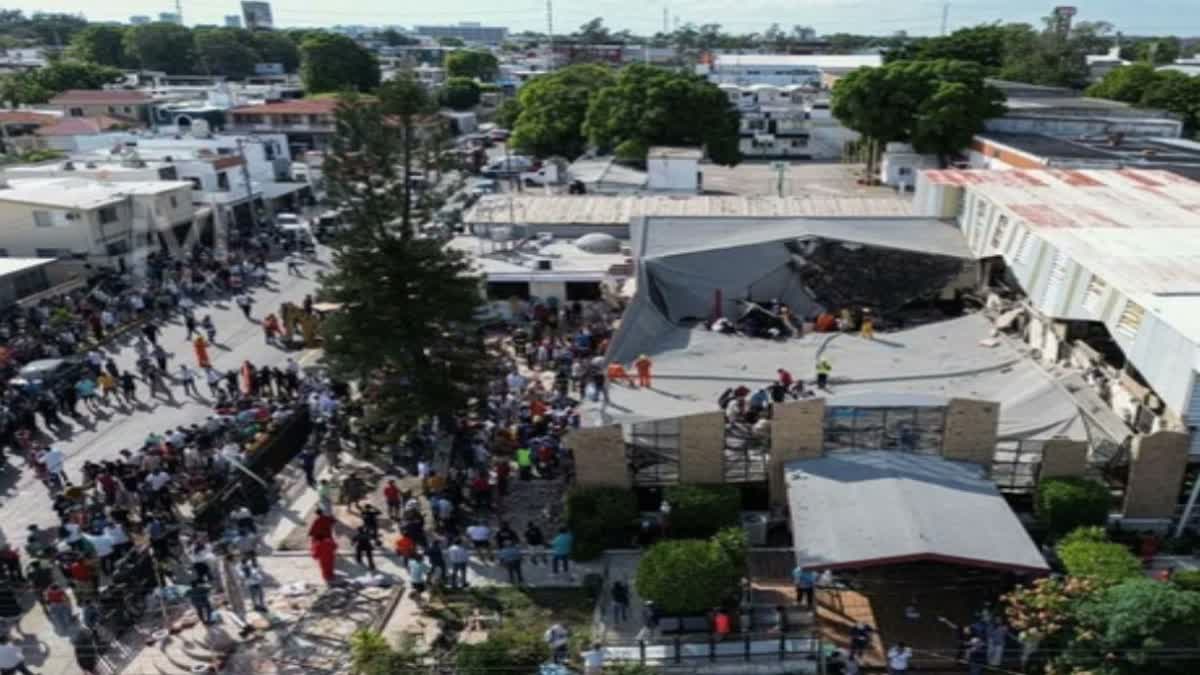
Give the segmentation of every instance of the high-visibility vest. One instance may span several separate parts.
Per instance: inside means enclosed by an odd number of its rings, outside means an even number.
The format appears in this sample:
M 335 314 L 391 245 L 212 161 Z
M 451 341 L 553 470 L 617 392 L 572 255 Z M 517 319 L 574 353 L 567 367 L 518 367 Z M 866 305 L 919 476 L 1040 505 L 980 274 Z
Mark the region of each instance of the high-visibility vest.
M 517 452 L 517 462 L 519 467 L 530 467 L 532 464 L 532 454 L 529 448 L 520 448 Z

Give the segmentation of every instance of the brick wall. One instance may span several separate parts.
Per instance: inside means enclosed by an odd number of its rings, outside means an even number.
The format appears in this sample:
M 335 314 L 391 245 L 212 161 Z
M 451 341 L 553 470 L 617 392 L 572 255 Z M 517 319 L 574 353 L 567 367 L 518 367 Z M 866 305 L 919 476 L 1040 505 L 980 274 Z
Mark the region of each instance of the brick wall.
M 974 462 L 982 465 L 990 470 L 994 459 L 999 413 L 999 403 L 969 399 L 955 398 L 950 400 L 947 410 L 944 434 L 943 455 L 946 459 L 953 460 Z
M 1174 517 L 1184 474 L 1188 460 L 1189 434 L 1170 431 L 1162 431 L 1136 438 L 1132 450 L 1123 514 L 1127 518 L 1165 519 Z
M 1052 439 L 1044 443 L 1039 479 L 1062 477 L 1079 477 L 1084 475 L 1087 465 L 1088 445 L 1086 441 L 1077 441 L 1066 439 Z
M 718 484 L 724 482 L 723 461 L 723 453 L 725 441 L 725 421 L 723 412 L 713 412 L 680 417 L 680 469 L 680 484 Z
M 784 478 L 784 466 L 788 461 L 821 457 L 823 453 L 823 431 L 825 411 L 825 399 L 816 398 L 805 400 L 774 404 L 771 428 L 771 451 L 768 473 L 770 501 L 774 505 L 786 504 L 786 486 Z
M 575 460 L 576 481 L 580 486 L 591 487 L 632 487 L 632 482 L 627 463 L 624 438 L 620 424 L 611 426 L 584 428 L 571 430 L 566 438 L 567 445 L 572 449 Z

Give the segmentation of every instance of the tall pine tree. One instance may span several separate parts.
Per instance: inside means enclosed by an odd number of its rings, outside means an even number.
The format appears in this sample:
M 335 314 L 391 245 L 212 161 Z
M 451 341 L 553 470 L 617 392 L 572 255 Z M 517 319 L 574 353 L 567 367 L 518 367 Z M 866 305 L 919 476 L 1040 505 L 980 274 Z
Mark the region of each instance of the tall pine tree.
M 346 95 L 337 112 L 337 131 L 324 167 L 330 198 L 341 207 L 350 226 L 333 244 L 333 270 L 322 277 L 320 294 L 324 300 L 341 304 L 341 309 L 331 314 L 322 327 L 326 359 L 335 377 L 363 380 L 375 412 L 405 427 L 423 416 L 453 414 L 482 392 L 489 373 L 489 362 L 475 315 L 481 303 L 478 279 L 466 254 L 446 248 L 438 239 L 421 237 L 402 215 L 409 208 L 407 170 L 415 143 L 412 120 L 400 119 L 395 111 L 406 104 L 389 99 L 394 92 L 384 86 L 375 100 Z

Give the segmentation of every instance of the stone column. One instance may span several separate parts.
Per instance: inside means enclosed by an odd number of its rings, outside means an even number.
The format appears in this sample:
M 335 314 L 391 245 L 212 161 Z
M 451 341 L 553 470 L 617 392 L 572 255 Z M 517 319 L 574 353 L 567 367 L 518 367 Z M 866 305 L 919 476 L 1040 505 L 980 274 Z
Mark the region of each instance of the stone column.
M 1131 454 L 1129 473 L 1122 513 L 1124 517 L 1138 519 L 1169 519 L 1174 517 L 1179 499 L 1179 495 L 1189 457 L 1189 434 L 1172 431 L 1160 431 L 1151 434 L 1135 438 Z
M 981 465 L 990 473 L 994 459 L 999 416 L 999 404 L 995 402 L 970 399 L 955 398 L 950 400 L 946 413 L 943 443 L 943 455 L 945 459 L 952 460 L 973 462 Z
M 621 426 L 616 424 L 608 426 L 572 429 L 565 439 L 567 446 L 572 449 L 575 460 L 575 471 L 577 484 L 584 487 L 632 487 L 632 481 L 626 456 L 625 442 Z
M 825 402 L 822 397 L 774 404 L 771 426 L 771 446 L 768 473 L 770 502 L 774 506 L 781 506 L 787 503 L 786 486 L 784 476 L 784 465 L 792 460 L 820 458 L 823 454 L 823 432 L 825 412 Z
M 1039 473 L 1039 480 L 1048 478 L 1067 477 L 1084 477 L 1087 468 L 1088 446 L 1087 441 L 1077 441 L 1064 438 L 1055 438 L 1043 443 L 1042 458 Z
M 719 484 L 724 482 L 723 457 L 725 442 L 725 420 L 723 412 L 711 412 L 691 415 L 679 418 L 680 429 L 679 446 L 679 483 L 684 484 Z

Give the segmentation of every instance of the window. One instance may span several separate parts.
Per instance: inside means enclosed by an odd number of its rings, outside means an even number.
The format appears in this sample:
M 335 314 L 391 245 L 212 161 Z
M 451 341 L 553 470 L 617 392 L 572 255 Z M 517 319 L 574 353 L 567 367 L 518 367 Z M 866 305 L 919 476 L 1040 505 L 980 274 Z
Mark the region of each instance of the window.
M 234 154 L 234 149 L 227 147 L 221 147 L 217 149 L 217 154 L 220 156 L 229 156 Z
M 511 298 L 518 298 L 527 301 L 530 297 L 530 287 L 528 282 L 488 282 L 486 286 L 486 295 L 489 300 L 507 300 Z
M 129 106 L 124 106 L 123 108 L 123 112 L 129 114 L 133 113 L 133 109 Z
M 912 167 L 900 167 L 898 170 L 898 175 L 903 177 L 904 176 L 910 176 L 912 173 Z
M 1119 318 L 1117 325 L 1117 332 L 1121 333 L 1130 338 L 1135 337 L 1139 329 L 1144 316 L 1144 309 L 1141 305 L 1128 300 Z
M 945 420 L 945 407 L 933 407 L 863 408 L 832 406 L 827 409 L 825 420 L 825 451 L 830 452 L 842 452 L 858 450 L 892 450 L 922 454 L 940 454 Z
M 995 249 L 1002 249 L 1002 243 L 1007 232 L 1008 220 L 1007 216 L 1002 215 L 998 218 L 991 240 L 991 246 Z
M 176 197 L 172 195 L 173 196 L 169 196 L 169 200 L 172 211 L 178 208 L 178 201 Z
M 185 179 L 192 183 L 192 189 L 200 192 L 203 188 L 202 184 L 199 178 L 195 177 L 188 177 Z
M 10 254 L 7 248 L 0 248 L 0 258 L 5 258 L 10 257 Z
M 602 296 L 600 282 L 566 282 L 565 287 L 566 301 L 589 301 L 600 300 Z
M 107 108 L 109 113 L 111 114 L 115 114 L 117 109 L 113 106 L 108 106 Z
M 98 211 L 98 215 L 100 224 L 106 224 L 116 222 L 119 218 L 117 209 L 114 205 L 109 207 L 104 207 Z
M 1088 282 L 1083 303 L 1083 307 L 1094 314 L 1098 314 L 1102 305 L 1101 304 L 1107 288 L 1107 283 L 1102 279 L 1092 274 Z
M 41 210 L 35 210 L 33 213 L 34 224 L 38 227 L 52 227 L 54 223 L 53 222 L 52 215 L 49 211 Z
M 223 191 L 228 191 L 230 188 L 230 184 L 227 172 L 219 172 L 217 175 L 217 182 L 218 190 Z
M 173 167 L 164 167 L 159 170 L 159 180 L 167 180 L 171 181 L 178 180 L 178 174 L 176 168 L 172 166 Z
M 83 108 L 74 107 L 69 109 L 68 114 L 73 117 L 84 117 L 85 115 Z
M 982 225 L 986 224 L 988 217 L 988 213 L 990 204 L 987 201 L 980 197 L 976 197 L 975 216 L 978 224 Z
M 1034 241 L 1028 230 L 1023 229 L 1019 242 L 1016 248 L 1015 258 L 1015 262 L 1019 264 L 1028 264 L 1032 256 L 1032 252 L 1034 245 Z

